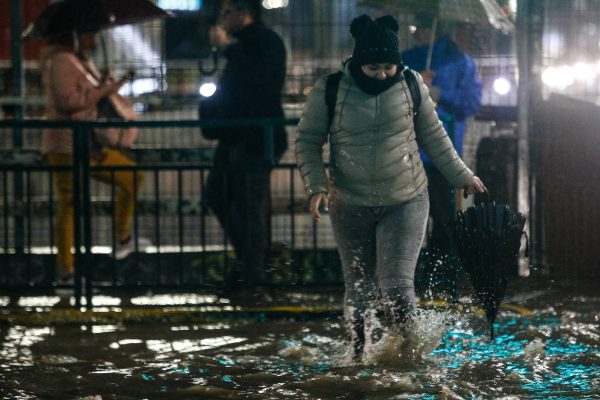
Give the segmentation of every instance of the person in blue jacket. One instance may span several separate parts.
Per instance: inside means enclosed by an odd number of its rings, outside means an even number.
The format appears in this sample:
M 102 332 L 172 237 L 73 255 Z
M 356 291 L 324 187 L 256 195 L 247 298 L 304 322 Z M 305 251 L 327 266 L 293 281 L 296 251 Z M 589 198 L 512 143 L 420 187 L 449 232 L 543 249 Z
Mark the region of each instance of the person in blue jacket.
M 481 104 L 482 86 L 474 60 L 458 48 L 457 44 L 444 34 L 437 34 L 434 39 L 430 68 L 426 66 L 432 32 L 433 18 L 417 16 L 414 37 L 417 46 L 403 52 L 401 56 L 404 64 L 412 69 L 420 72 L 424 81 L 430 89 L 430 93 L 436 104 L 436 110 L 453 141 L 458 154 L 462 155 L 465 124 L 467 118 L 475 116 Z M 429 184 L 430 212 L 433 228 L 427 242 L 428 257 L 425 263 L 425 275 L 434 285 L 439 280 L 448 283 L 451 291 L 455 289 L 453 281 L 455 267 L 451 255 L 451 218 L 452 214 L 448 183 L 434 166 L 429 158 L 421 151 Z

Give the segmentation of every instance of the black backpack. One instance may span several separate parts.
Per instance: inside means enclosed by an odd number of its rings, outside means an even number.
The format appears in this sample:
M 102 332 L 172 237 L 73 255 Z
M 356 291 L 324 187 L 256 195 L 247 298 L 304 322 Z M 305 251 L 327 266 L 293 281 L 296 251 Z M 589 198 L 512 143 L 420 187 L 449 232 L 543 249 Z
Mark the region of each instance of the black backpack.
M 342 71 L 338 71 L 327 76 L 325 95 L 325 101 L 327 105 L 328 116 L 330 123 L 333 118 L 339 85 L 342 75 Z M 404 68 L 403 72 L 413 103 L 413 120 L 417 117 L 421 102 L 421 94 L 416 77 L 410 68 Z

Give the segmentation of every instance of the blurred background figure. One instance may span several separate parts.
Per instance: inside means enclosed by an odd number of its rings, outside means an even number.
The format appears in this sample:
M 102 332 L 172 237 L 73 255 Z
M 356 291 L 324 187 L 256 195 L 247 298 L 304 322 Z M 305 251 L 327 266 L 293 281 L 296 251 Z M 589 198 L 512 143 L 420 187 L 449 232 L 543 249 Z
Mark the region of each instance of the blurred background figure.
M 98 116 L 98 106 L 103 102 L 115 98 L 120 87 L 126 82 L 127 78 L 116 80 L 111 77 L 103 81 L 89 57 L 96 44 L 96 31 L 75 31 L 56 36 L 48 40 L 48 45 L 41 50 L 40 65 L 45 92 L 47 96 L 46 115 L 49 120 L 96 120 Z M 73 172 L 69 170 L 63 171 L 54 171 L 54 181 L 57 191 L 57 208 L 55 230 L 55 242 L 57 246 L 57 260 L 60 283 L 67 284 L 72 281 L 74 273 L 74 259 L 72 248 L 74 244 L 73 199 Z M 133 249 L 133 242 L 130 230 L 135 204 L 135 192 L 144 178 L 141 172 L 121 171 L 115 171 L 114 181 L 118 188 L 115 209 L 116 233 L 118 244 L 113 254 L 118 260 L 126 257 Z M 121 152 L 118 146 L 131 145 L 135 137 L 135 132 L 120 132 L 116 130 L 94 132 L 90 165 L 101 166 L 131 166 L 136 164 Z M 54 166 L 73 166 L 73 131 L 69 128 L 48 128 L 43 130 L 42 143 L 42 152 L 47 163 Z M 92 172 L 93 178 L 110 183 L 112 178 L 110 171 Z M 142 247 L 150 243 L 141 243 Z
M 40 51 L 40 71 L 43 89 L 46 96 L 46 118 L 50 120 L 75 120 L 92 121 L 100 119 L 113 120 L 135 120 L 137 116 L 131 101 L 120 96 L 118 92 L 125 82 L 133 78 L 133 72 L 117 80 L 109 71 L 107 58 L 102 74 L 92 60 L 92 54 L 96 47 L 98 31 L 114 26 L 134 23 L 167 16 L 166 12 L 148 0 L 134 0 L 122 2 L 64 0 L 57 2 L 50 2 L 22 34 L 23 40 L 46 39 L 47 43 Z M 113 256 L 117 259 L 125 259 L 136 247 L 145 249 L 150 243 L 148 239 L 134 239 L 130 229 L 135 205 L 135 195 L 143 180 L 143 173 L 139 171 L 115 171 L 92 171 L 91 176 L 95 179 L 117 186 L 115 212 L 114 210 L 116 243 L 113 249 Z M 57 260 L 60 284 L 71 283 L 74 275 L 74 257 L 72 252 L 74 238 L 73 170 L 57 170 L 53 173 L 57 194 L 57 210 L 54 236 L 57 249 Z M 137 128 L 121 128 L 95 129 L 91 136 L 91 151 L 90 166 L 132 166 L 136 164 L 122 151 L 134 145 L 137 135 Z M 73 153 L 74 149 L 73 142 L 74 132 L 69 128 L 45 128 L 42 135 L 42 152 L 47 163 L 53 166 L 73 166 Z
M 214 212 L 236 252 L 237 265 L 229 279 L 231 284 L 239 284 L 243 281 L 248 284 L 263 283 L 266 277 L 267 225 L 267 201 L 269 194 L 271 169 L 269 164 L 280 159 L 287 147 L 287 138 L 284 126 L 275 126 L 273 134 L 273 143 L 268 143 L 262 127 L 203 128 L 203 134 L 206 138 L 218 140 L 212 167 L 206 186 L 208 203 Z M 221 50 L 227 62 L 218 83 L 216 93 L 200 102 L 199 115 L 203 119 L 283 118 L 282 94 L 286 71 L 286 50 L 280 37 L 263 23 L 261 16 L 261 5 L 259 0 L 224 0 L 221 4 L 220 23 L 212 27 L 210 32 L 211 44 Z
M 402 53 L 403 63 L 410 68 L 420 72 L 426 85 L 430 88 L 430 95 L 436 103 L 436 109 L 452 139 L 458 154 L 462 155 L 465 124 L 467 118 L 475 116 L 481 104 L 482 86 L 474 60 L 468 55 L 462 52 L 459 48 L 442 29 L 432 29 L 435 20 L 430 16 L 418 15 L 415 19 L 414 39 L 417 46 Z M 429 184 L 430 212 L 432 223 L 432 229 L 427 241 L 427 257 L 425 261 L 425 274 L 432 282 L 448 280 L 449 289 L 454 290 L 454 275 L 457 267 L 451 246 L 451 229 L 450 224 L 454 209 L 453 195 L 446 181 L 427 156 L 421 151 Z M 428 67 L 428 53 L 430 58 Z

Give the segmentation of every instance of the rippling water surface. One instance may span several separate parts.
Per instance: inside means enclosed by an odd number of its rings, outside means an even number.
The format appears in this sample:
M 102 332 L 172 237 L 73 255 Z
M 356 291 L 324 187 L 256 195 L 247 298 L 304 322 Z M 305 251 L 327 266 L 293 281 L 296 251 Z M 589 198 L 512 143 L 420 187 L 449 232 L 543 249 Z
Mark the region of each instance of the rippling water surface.
M 298 321 L 282 320 L 263 322 L 240 320 L 234 322 L 190 325 L 146 324 L 33 327 L 14 325 L 0 326 L 0 393 L 3 399 L 241 399 L 565 399 L 600 398 L 600 296 L 551 293 L 520 304 L 524 309 L 503 310 L 496 327 L 497 336 L 493 343 L 489 338 L 487 325 L 477 312 L 426 311 L 420 319 L 413 335 L 407 338 L 387 334 L 377 348 L 369 348 L 362 365 L 354 365 L 347 361 L 344 334 L 340 319 Z

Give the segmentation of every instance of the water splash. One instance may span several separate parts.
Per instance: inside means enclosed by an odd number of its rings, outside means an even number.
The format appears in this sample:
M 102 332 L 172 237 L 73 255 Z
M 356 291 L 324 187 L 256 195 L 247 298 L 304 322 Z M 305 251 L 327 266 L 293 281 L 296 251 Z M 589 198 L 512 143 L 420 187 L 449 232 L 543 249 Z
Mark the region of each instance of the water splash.
M 422 359 L 438 347 L 443 336 L 456 321 L 457 316 L 452 313 L 433 310 L 422 310 L 400 331 L 389 329 L 384 331 L 382 338 L 378 343 L 365 347 L 365 352 L 363 356 L 363 362 L 368 365 L 403 366 Z
M 505 311 L 500 314 L 496 328 L 498 335 L 495 341 L 488 339 L 486 319 L 474 312 L 423 310 L 405 333 L 387 331 L 367 349 L 362 363 L 344 362 L 343 354 L 349 347 L 342 318 L 317 320 L 293 320 L 260 322 L 244 320 L 202 325 L 160 324 L 139 326 L 126 324 L 115 327 L 58 326 L 50 328 L 27 328 L 20 326 L 1 326 L 0 397 L 19 399 L 34 398 L 84 398 L 90 396 L 129 398 L 191 398 L 273 399 L 342 398 L 349 393 L 348 398 L 391 399 L 559 399 L 600 398 L 600 347 L 598 322 L 600 305 L 594 296 L 588 297 L 592 305 L 572 296 L 563 298 L 553 294 L 534 305 L 528 305 L 532 312 L 526 315 Z M 382 327 L 376 319 L 366 323 L 368 333 Z

